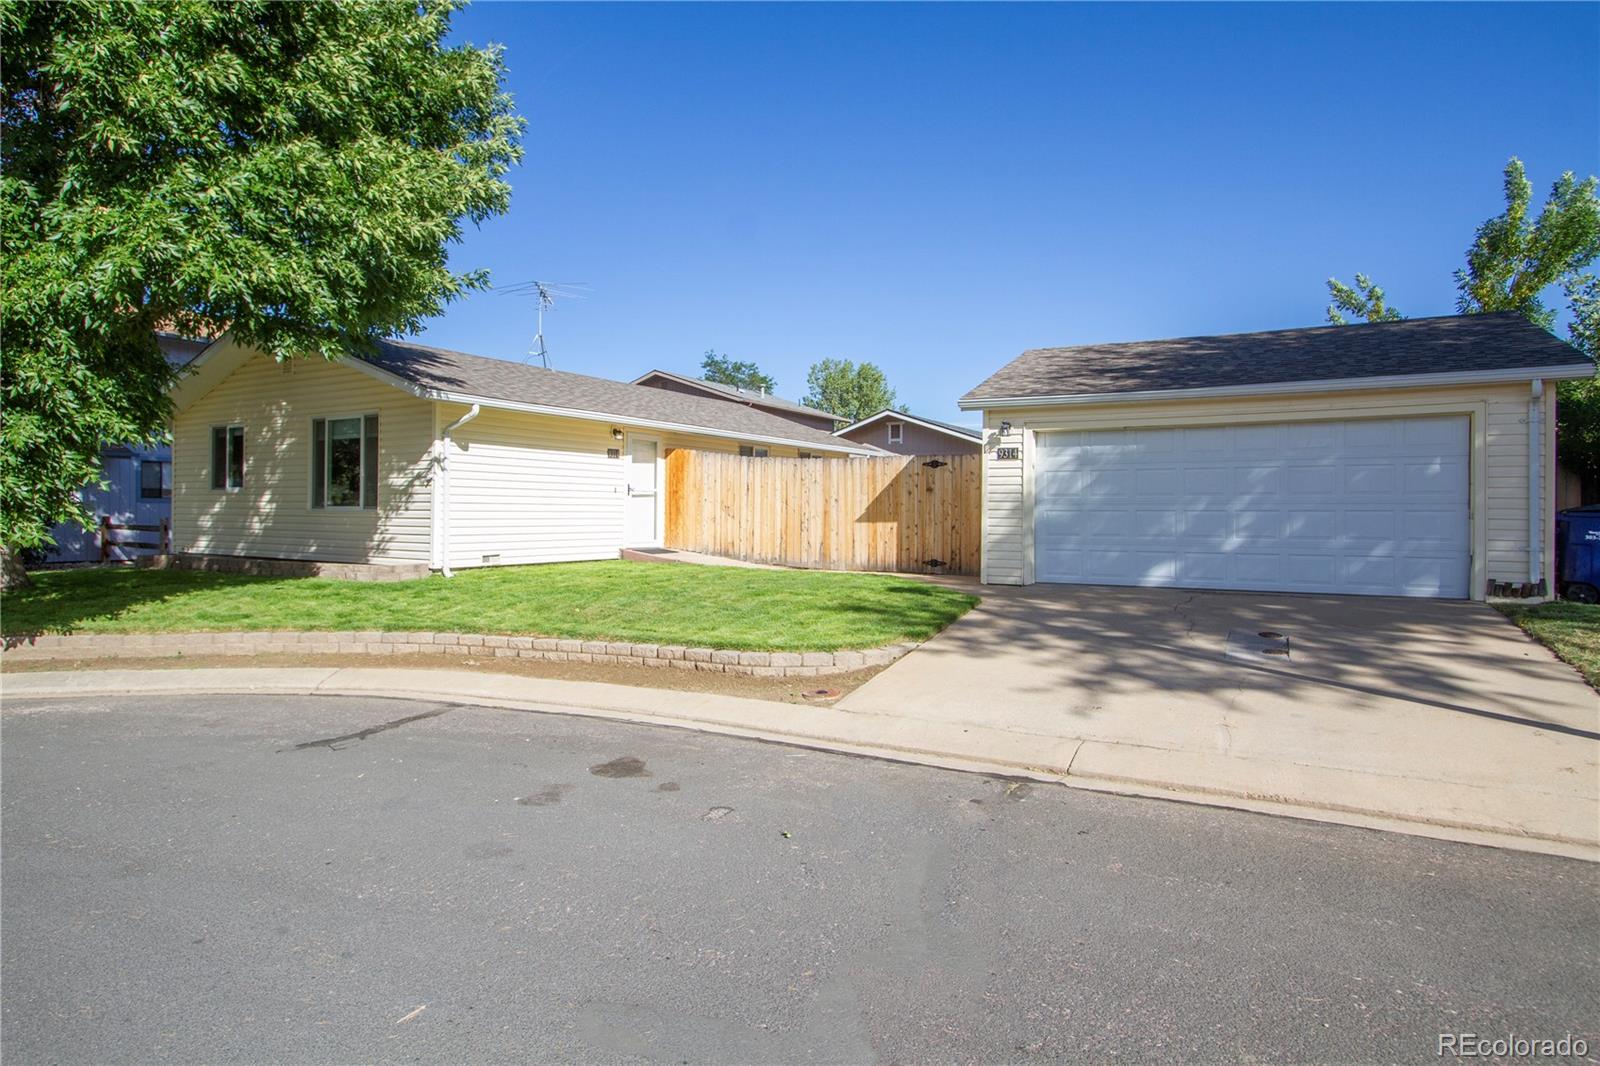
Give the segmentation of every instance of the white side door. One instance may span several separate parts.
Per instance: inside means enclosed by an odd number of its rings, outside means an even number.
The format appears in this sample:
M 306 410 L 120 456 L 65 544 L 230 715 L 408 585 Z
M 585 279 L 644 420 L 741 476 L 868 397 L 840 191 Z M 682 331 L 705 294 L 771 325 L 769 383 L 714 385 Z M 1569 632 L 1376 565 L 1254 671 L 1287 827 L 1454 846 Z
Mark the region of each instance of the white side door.
M 659 546 L 661 542 L 659 511 L 659 443 L 656 439 L 630 435 L 628 449 L 625 526 L 626 547 L 644 547 Z

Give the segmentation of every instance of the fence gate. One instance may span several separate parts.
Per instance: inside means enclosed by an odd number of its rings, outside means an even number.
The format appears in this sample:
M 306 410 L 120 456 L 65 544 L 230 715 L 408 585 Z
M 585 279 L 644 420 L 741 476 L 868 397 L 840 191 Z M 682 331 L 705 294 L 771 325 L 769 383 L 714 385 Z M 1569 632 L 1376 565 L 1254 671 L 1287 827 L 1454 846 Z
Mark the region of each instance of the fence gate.
M 759 562 L 808 568 L 960 574 L 978 574 L 981 520 L 981 455 L 911 456 L 847 459 L 750 457 L 677 448 L 667 458 L 665 546 Z

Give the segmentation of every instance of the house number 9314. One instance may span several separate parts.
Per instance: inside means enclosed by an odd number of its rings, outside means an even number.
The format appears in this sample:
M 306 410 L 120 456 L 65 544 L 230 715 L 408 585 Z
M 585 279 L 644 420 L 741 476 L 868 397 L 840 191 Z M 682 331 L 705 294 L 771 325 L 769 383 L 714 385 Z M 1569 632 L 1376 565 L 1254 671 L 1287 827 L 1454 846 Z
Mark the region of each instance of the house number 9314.
M 1020 458 L 1020 447 L 1010 446 L 1008 447 L 999 447 L 996 449 L 995 456 L 997 460 L 1015 460 Z

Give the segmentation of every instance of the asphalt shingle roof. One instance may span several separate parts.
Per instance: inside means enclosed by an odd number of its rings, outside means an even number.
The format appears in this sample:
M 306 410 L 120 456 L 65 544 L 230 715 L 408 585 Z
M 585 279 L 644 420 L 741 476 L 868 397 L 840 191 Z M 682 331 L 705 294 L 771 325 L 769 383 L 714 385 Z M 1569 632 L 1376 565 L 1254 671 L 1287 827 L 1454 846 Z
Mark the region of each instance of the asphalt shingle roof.
M 772 409 L 784 410 L 820 418 L 831 418 L 837 421 L 846 421 L 841 416 L 778 397 L 772 394 L 719 382 L 689 377 L 657 369 L 649 372 L 636 379 L 636 383 L 656 375 L 690 385 L 726 394 L 730 400 L 754 404 Z
M 979 428 L 954 424 L 921 415 L 904 412 L 889 408 L 881 410 L 837 431 L 835 436 L 841 436 L 884 415 L 905 415 L 909 418 L 955 434 L 976 440 L 982 440 L 982 434 Z
M 755 407 L 661 389 L 392 340 L 379 341 L 377 354 L 364 357 L 368 362 L 415 385 L 432 390 L 552 407 L 619 418 L 668 423 L 763 439 L 780 439 L 838 449 L 842 443 L 826 430 L 813 429 Z
M 1577 349 L 1512 312 L 1226 335 L 1028 350 L 962 397 L 963 403 L 995 399 L 1194 389 L 1417 374 L 1463 372 L 1578 365 L 1589 361 Z

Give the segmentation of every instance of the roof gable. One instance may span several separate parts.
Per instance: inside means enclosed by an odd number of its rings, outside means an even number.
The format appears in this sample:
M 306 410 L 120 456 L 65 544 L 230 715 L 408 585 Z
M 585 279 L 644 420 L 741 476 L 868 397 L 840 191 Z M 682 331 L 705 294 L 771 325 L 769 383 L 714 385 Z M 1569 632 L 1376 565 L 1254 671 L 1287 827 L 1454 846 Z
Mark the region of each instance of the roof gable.
M 881 420 L 906 421 L 920 425 L 932 431 L 972 442 L 981 442 L 983 438 L 979 430 L 948 423 L 891 409 L 886 409 L 860 420 L 835 432 L 835 436 L 843 436 L 873 424 Z
M 1568 370 L 1571 377 L 1591 366 L 1579 351 L 1513 312 L 1225 335 L 1028 350 L 961 398 L 962 407 L 978 407 L 989 401 L 1217 389 L 1267 388 L 1303 383 L 1436 375 L 1506 372 L 1512 380 L 1522 370 Z

